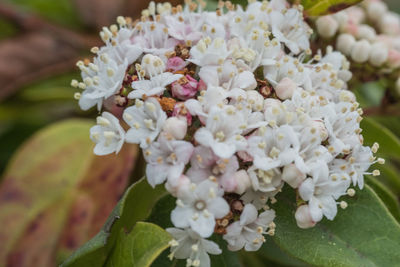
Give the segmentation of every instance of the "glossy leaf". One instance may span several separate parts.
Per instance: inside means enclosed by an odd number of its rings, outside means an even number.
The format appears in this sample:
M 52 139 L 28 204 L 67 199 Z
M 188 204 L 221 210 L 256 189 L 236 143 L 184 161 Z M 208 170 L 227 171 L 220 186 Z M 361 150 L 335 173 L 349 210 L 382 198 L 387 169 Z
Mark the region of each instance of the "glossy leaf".
M 150 265 L 159 254 L 169 246 L 168 243 L 172 238 L 165 230 L 151 223 L 138 222 L 130 233 L 126 233 L 124 229 L 120 229 L 118 241 L 105 266 L 124 267 L 122 266 L 143 267 L 151 266 Z
M 278 201 L 273 207 L 277 212 L 276 223 L 277 227 L 274 239 L 278 245 L 288 253 L 312 265 L 321 266 L 396 266 L 400 261 L 400 226 L 373 190 L 366 186 L 362 191 L 358 191 L 353 198 L 348 197 L 344 198 L 348 203 L 347 209 L 339 211 L 333 222 L 325 219 L 313 228 L 304 230 L 297 227 L 294 217 L 295 208 L 295 193 L 288 188 L 284 188 L 283 192 L 278 195 Z
M 118 156 L 112 155 L 105 157 L 98 157 L 93 154 L 93 143 L 88 137 L 89 129 L 92 125 L 92 121 L 82 120 L 69 120 L 52 125 L 38 132 L 21 147 L 10 161 L 9 165 L 5 172 L 4 179 L 0 187 L 0 220 L 3 226 L 0 230 L 0 262 L 6 262 L 10 266 L 21 266 L 22 263 L 38 261 L 38 266 L 55 266 L 55 251 L 60 250 L 59 259 L 69 254 L 92 236 L 94 231 L 98 231 L 102 223 L 117 201 L 127 184 L 137 150 L 135 146 L 126 146 Z M 77 228 L 74 223 L 80 223 L 82 227 Z
M 335 13 L 341 10 L 361 2 L 361 0 L 300 0 L 301 4 L 302 4 L 307 15 L 312 16 L 318 16 L 333 13 Z
M 106 261 L 115 246 L 119 241 L 121 230 L 130 231 L 139 220 L 145 220 L 148 216 L 153 206 L 161 197 L 165 195 L 165 189 L 161 186 L 153 188 L 147 183 L 146 179 L 142 178 L 128 189 L 120 201 L 111 213 L 103 227 L 97 235 L 78 250 L 61 265 L 64 266 L 102 266 Z
M 378 142 L 380 146 L 378 153 L 378 155 L 387 159 L 400 159 L 400 139 L 388 129 L 379 123 L 369 118 L 364 118 L 361 123 L 361 127 L 363 130 L 362 134 L 364 138 L 364 144 L 371 146 L 374 142 Z
M 366 179 L 367 184 L 369 185 L 380 198 L 384 203 L 393 216 L 399 223 L 400 221 L 400 206 L 398 201 L 395 195 L 379 181 L 383 178 L 381 177 L 377 177 L 367 176 Z

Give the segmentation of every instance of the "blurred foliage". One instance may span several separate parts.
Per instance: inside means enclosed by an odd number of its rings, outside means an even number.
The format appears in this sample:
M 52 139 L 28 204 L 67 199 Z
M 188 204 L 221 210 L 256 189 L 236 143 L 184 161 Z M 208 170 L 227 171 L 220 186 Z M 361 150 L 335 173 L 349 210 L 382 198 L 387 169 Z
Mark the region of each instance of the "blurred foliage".
M 74 6 L 73 1 L 67 0 L 2 0 L 6 3 L 12 4 L 17 6 L 21 8 L 25 12 L 33 12 L 48 20 L 59 24 L 65 26 L 77 29 L 79 29 L 82 25 L 81 21 L 76 11 Z
M 39 266 L 54 266 L 56 258 L 62 260 L 81 245 L 99 230 L 104 220 L 114 207 L 129 181 L 129 175 L 132 170 L 137 151 L 136 146 L 125 146 L 118 155 L 110 155 L 106 157 L 95 156 L 92 152 L 93 144 L 86 136 L 92 124 L 90 121 L 73 119 L 51 125 L 38 132 L 23 145 L 12 158 L 5 172 L 4 179 L 0 188 L 0 220 L 4 226 L 0 232 L 0 262 L 7 262 L 7 266 L 26 266 L 31 262 Z M 53 247 L 53 250 L 46 250 L 45 247 Z M 26 249 L 30 247 L 35 250 Z

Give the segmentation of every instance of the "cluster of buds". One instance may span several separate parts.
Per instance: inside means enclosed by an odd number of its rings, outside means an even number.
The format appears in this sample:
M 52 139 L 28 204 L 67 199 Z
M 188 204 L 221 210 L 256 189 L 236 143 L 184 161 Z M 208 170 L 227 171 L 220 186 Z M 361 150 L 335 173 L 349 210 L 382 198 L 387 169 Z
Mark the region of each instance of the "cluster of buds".
M 299 228 L 310 228 L 325 217 L 332 221 L 337 213 L 337 206 L 344 208 L 348 205 L 338 199 L 345 195 L 355 195 L 352 186 L 364 187 L 364 174 L 379 175 L 379 171 L 368 172 L 369 167 L 376 162 L 383 163 L 383 159 L 373 157 L 379 146 L 364 147 L 360 126 L 362 112 L 352 92 L 348 91 L 346 83 L 351 77 L 349 64 L 344 55 L 330 47 L 323 53 L 312 54 L 309 41 L 312 31 L 303 19 L 302 6 L 296 5 L 291 6 L 284 0 L 261 1 L 250 1 L 246 9 L 228 2 L 220 2 L 216 12 L 204 11 L 204 2 L 186 1 L 185 7 L 151 3 L 139 21 L 118 17 L 117 24 L 104 28 L 100 35 L 105 43 L 104 47 L 91 49 L 95 56 L 93 61 L 82 61 L 77 63 L 82 72 L 82 82 L 72 81 L 73 85 L 84 91 L 77 94 L 81 108 L 86 110 L 96 105 L 99 111 L 111 100 L 122 109 L 120 116 L 104 111 L 90 131 L 90 137 L 95 143 L 94 153 L 98 155 L 117 153 L 126 142 L 140 145 L 146 162 L 146 179 L 152 187 L 163 184 L 168 192 L 176 198 L 176 206 L 171 213 L 171 221 L 175 227 L 166 230 L 173 236 L 170 258 L 186 259 L 188 266 L 210 266 L 209 254 L 218 254 L 222 251 L 215 243 L 207 239 L 214 234 L 222 235 L 230 250 L 257 251 L 268 237 L 280 229 L 273 221 L 276 215 L 272 205 L 277 202 L 276 195 L 283 190 L 295 190 L 300 198 L 295 216 Z
M 349 8 L 336 14 L 319 17 L 316 21 L 316 26 L 319 36 L 325 39 L 334 41 L 337 50 L 350 58 L 356 63 L 362 64 L 368 63 L 376 70 L 380 70 L 383 74 L 396 72 L 400 67 L 400 16 L 396 13 L 390 11 L 385 3 L 381 0 L 364 0 L 361 4 Z M 400 95 L 400 76 L 396 86 Z

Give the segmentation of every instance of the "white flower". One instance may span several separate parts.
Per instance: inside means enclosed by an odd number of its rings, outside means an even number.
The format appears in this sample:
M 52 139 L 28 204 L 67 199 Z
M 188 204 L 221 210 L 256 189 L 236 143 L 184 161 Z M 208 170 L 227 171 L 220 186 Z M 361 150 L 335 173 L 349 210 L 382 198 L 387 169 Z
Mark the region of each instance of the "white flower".
M 86 88 L 81 95 L 79 102 L 81 109 L 86 110 L 97 105 L 98 110 L 101 109 L 103 101 L 117 92 L 121 88 L 122 84 L 128 64 L 126 60 L 119 64 L 112 59 L 106 54 L 102 54 L 101 56 L 95 58 L 93 63 L 86 66 L 81 61 L 77 63 L 82 72 L 82 76 L 84 83 L 81 83 L 83 88 Z
M 201 128 L 195 133 L 195 140 L 205 147 L 210 147 L 216 155 L 222 158 L 229 158 L 236 152 L 245 148 L 247 144 L 245 138 L 240 133 L 247 127 L 240 113 L 232 106 L 226 106 L 223 110 L 215 106 L 211 109 L 206 122 L 206 126 Z
M 187 266 L 206 267 L 211 267 L 210 260 L 208 254 L 218 255 L 222 253 L 221 249 L 219 248 L 217 244 L 211 241 L 207 240 L 203 238 L 194 231 L 189 228 L 184 230 L 176 228 L 167 228 L 166 230 L 172 235 L 174 239 L 170 242 L 171 248 L 171 252 L 168 257 L 172 260 L 172 258 L 183 259 L 187 259 Z
M 144 102 L 140 100 L 136 99 L 135 104 L 136 105 L 126 108 L 123 114 L 123 117 L 126 122 L 131 128 L 127 131 L 126 138 L 126 142 L 131 143 L 140 144 L 141 148 L 145 148 L 152 142 L 156 139 L 160 132 L 165 122 L 167 117 L 165 113 L 162 109 L 158 101 L 154 98 L 149 98 Z
M 190 143 L 185 141 L 175 140 L 167 134 L 161 134 L 156 142 L 153 142 L 148 148 L 143 151 L 145 159 L 147 163 L 146 170 L 146 176 L 149 182 L 153 187 L 158 184 L 163 183 L 167 178 L 169 183 L 173 186 L 177 183 L 179 178 L 183 172 L 185 165 L 188 163 L 193 152 L 193 145 Z
M 90 137 L 96 144 L 93 152 L 97 155 L 104 155 L 109 154 L 113 152 L 118 153 L 123 145 L 124 141 L 125 132 L 120 125 L 118 119 L 109 112 L 103 112 L 101 116 L 97 117 L 97 125 L 92 127 L 90 130 Z
M 337 173 L 329 174 L 329 170 L 327 164 L 318 164 L 311 171 L 313 178 L 308 178 L 299 186 L 299 193 L 302 199 L 308 202 L 311 217 L 314 222 L 318 222 L 322 219 L 323 215 L 328 219 L 331 220 L 336 216 L 337 210 L 337 206 L 336 199 L 346 194 L 346 191 L 350 184 L 350 178 L 343 174 L 338 175 Z
M 120 24 L 121 28 L 117 31 L 116 25 L 114 25 L 109 28 L 104 27 L 100 34 L 103 40 L 106 44 L 106 46 L 102 47 L 99 52 L 98 55 L 106 54 L 112 59 L 118 63 L 118 64 L 122 64 L 126 59 L 129 65 L 130 64 L 137 60 L 142 53 L 142 49 L 137 45 L 133 44 L 131 40 L 134 34 L 134 31 L 121 25 Z M 127 22 L 120 16 L 121 23 Z
M 201 146 L 197 146 L 195 149 L 190 162 L 191 166 L 186 173 L 186 174 L 193 182 L 198 183 L 211 177 L 215 177 L 224 190 L 229 192 L 233 191 L 236 187 L 235 180 L 232 178 L 239 167 L 239 164 L 236 155 L 226 159 L 222 159 L 215 155 L 210 148 Z
M 240 217 L 240 221 L 236 221 L 227 227 L 227 234 L 225 234 L 223 238 L 228 242 L 228 248 L 233 251 L 241 250 L 244 247 L 246 251 L 257 251 L 262 245 L 265 240 L 263 234 L 267 234 L 266 231 L 271 223 L 275 217 L 275 213 L 273 210 L 269 210 L 265 211 L 259 215 L 256 208 L 251 204 L 247 204 L 244 208 Z
M 280 41 L 284 43 L 294 54 L 298 54 L 303 50 L 309 49 L 309 28 L 303 19 L 302 13 L 296 9 L 291 8 L 282 12 L 274 11 L 270 13 L 271 19 L 272 32 L 275 37 Z
M 302 205 L 297 208 L 295 215 L 296 222 L 299 228 L 305 229 L 310 228 L 315 226 L 316 222 L 312 219 L 309 206 L 307 205 Z
M 138 70 L 139 77 L 139 81 L 133 81 L 132 84 L 133 91 L 128 94 L 128 98 L 134 99 L 137 98 L 142 98 L 145 96 L 157 96 L 161 95 L 165 91 L 165 87 L 178 80 L 183 76 L 180 74 L 174 74 L 170 72 L 165 72 L 165 65 L 163 61 L 157 56 L 149 55 L 149 54 L 143 57 L 142 62 Z M 151 78 L 149 80 L 145 79 L 144 75 Z
M 259 169 L 268 171 L 274 168 L 283 166 L 293 162 L 296 157 L 296 151 L 298 151 L 299 145 L 299 141 L 296 133 L 292 127 L 288 125 L 284 125 L 274 129 L 265 127 L 260 131 L 260 136 L 252 136 L 248 139 L 249 147 L 247 151 L 250 155 L 254 157 L 254 166 Z
M 255 191 L 270 192 L 276 191 L 282 188 L 283 184 L 283 180 L 282 179 L 280 170 L 277 168 L 271 169 L 266 171 L 258 168 L 254 166 L 253 166 L 248 169 L 248 173 L 252 183 L 253 188 Z
M 205 180 L 197 185 L 193 184 L 189 189 L 178 193 L 177 207 L 171 212 L 171 220 L 176 227 L 184 228 L 189 227 L 203 237 L 209 237 L 213 233 L 215 225 L 215 220 L 223 217 L 229 213 L 229 206 L 222 196 L 224 192 L 219 188 L 217 183 L 209 180 Z
M 230 52 L 228 51 L 226 43 L 224 39 L 220 38 L 216 38 L 212 40 L 208 37 L 201 40 L 190 50 L 191 57 L 190 61 L 199 66 L 218 65 L 222 65 L 228 56 Z

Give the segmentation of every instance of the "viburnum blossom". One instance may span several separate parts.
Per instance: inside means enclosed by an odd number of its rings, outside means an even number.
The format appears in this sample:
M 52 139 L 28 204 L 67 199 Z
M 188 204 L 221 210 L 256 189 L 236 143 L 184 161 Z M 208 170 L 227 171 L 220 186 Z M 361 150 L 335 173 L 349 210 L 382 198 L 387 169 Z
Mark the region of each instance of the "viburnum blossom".
M 119 152 L 124 142 L 140 145 L 147 163 L 146 176 L 150 186 L 163 184 L 172 196 L 176 197 L 176 205 L 171 214 L 171 220 L 175 228 L 166 229 L 173 237 L 170 258 L 187 259 L 187 266 L 210 266 L 209 254 L 220 254 L 221 250 L 216 243 L 206 240 L 214 234 L 223 236 L 230 250 L 258 250 L 268 237 L 280 229 L 273 221 L 275 217 L 274 204 L 282 190 L 296 190 L 298 198 L 295 218 L 300 228 L 312 227 L 324 218 L 332 221 L 338 212 L 337 206 L 345 208 L 348 203 L 338 200 L 345 195 L 354 196 L 354 186 L 363 187 L 365 174 L 379 175 L 379 171 L 367 171 L 373 163 L 384 163 L 383 159 L 373 157 L 380 145 L 363 146 L 360 124 L 362 112 L 353 93 L 347 90 L 347 82 L 352 77 L 346 57 L 330 47 L 313 55 L 309 43 L 311 31 L 304 19 L 301 6 L 288 4 L 285 0 L 250 1 L 246 9 L 227 2 L 220 2 L 217 12 L 204 11 L 204 2 L 197 3 L 187 0 L 185 7 L 151 3 L 148 9 L 143 11 L 141 19 L 133 22 L 131 18 L 117 17 L 118 25 L 103 28 L 101 36 L 106 45 L 102 48 L 92 48 L 95 55 L 93 62 L 81 61 L 77 63 L 82 72 L 82 82 L 72 81 L 73 86 L 82 89 L 79 104 L 85 110 L 93 106 L 101 110 L 105 101 L 114 102 L 121 112 L 104 111 L 90 131 L 91 138 L 96 144 L 94 153 L 100 155 Z

